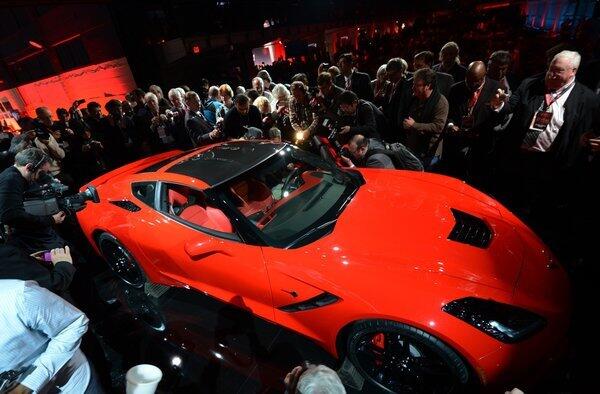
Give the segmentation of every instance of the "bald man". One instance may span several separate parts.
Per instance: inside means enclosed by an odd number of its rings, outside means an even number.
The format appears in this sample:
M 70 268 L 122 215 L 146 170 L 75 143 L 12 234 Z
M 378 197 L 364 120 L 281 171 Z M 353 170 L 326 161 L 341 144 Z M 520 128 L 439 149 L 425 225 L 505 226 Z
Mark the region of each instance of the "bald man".
M 461 178 L 476 184 L 477 186 L 485 188 L 491 165 L 490 159 L 494 147 L 493 128 L 500 120 L 500 115 L 491 109 L 489 103 L 495 95 L 499 86 L 497 82 L 486 77 L 486 67 L 483 61 L 475 61 L 469 65 L 464 80 L 459 82 L 452 86 L 449 96 L 449 110 L 448 123 L 443 145 L 442 170 L 449 175 Z

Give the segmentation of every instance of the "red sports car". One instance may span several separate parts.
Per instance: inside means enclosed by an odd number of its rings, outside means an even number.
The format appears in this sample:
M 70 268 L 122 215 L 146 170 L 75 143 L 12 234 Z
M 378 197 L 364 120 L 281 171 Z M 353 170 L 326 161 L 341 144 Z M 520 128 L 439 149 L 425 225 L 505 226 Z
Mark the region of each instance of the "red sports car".
M 187 287 L 248 309 L 258 316 L 307 336 L 345 363 L 346 368 L 383 392 L 461 392 L 474 387 L 504 387 L 525 382 L 547 369 L 549 363 L 564 351 L 570 311 L 569 283 L 565 272 L 538 238 L 526 226 L 498 202 L 455 179 L 428 173 L 374 169 L 344 170 L 286 143 L 239 141 L 218 144 L 188 152 L 173 151 L 135 162 L 93 180 L 101 200 L 78 213 L 80 224 L 92 244 L 119 277 L 132 286 L 141 287 L 147 281 L 168 286 Z

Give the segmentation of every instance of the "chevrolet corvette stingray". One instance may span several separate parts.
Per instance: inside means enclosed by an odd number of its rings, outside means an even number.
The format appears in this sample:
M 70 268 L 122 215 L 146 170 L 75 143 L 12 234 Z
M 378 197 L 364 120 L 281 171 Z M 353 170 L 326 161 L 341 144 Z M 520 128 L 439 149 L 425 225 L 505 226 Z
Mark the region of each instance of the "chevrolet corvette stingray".
M 365 381 L 382 392 L 461 392 L 519 385 L 544 372 L 564 350 L 570 310 L 569 284 L 565 271 L 531 230 L 499 203 L 458 180 L 430 173 L 374 169 L 341 169 L 290 144 L 259 141 L 224 142 L 187 152 L 172 151 L 129 164 L 93 180 L 101 201 L 78 213 L 78 219 L 89 240 L 120 279 L 137 288 L 147 283 L 191 288 L 227 303 L 246 308 L 255 315 L 306 336 L 352 368 Z

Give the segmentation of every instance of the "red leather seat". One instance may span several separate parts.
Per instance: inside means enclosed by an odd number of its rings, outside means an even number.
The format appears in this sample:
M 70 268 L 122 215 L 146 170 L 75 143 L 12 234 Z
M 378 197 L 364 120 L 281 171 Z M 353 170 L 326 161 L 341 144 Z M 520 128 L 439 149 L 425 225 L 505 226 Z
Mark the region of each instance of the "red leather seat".
M 180 216 L 184 220 L 202 227 L 222 232 L 232 233 L 233 229 L 231 223 L 225 214 L 220 210 L 216 208 L 208 207 L 205 208 L 199 205 L 191 205 L 183 210 Z
M 269 187 L 263 183 L 253 178 L 249 178 L 232 186 L 231 189 L 235 195 L 236 195 L 242 200 L 243 204 L 239 209 L 244 216 L 249 216 L 257 212 L 262 211 L 273 203 L 273 198 L 272 193 Z

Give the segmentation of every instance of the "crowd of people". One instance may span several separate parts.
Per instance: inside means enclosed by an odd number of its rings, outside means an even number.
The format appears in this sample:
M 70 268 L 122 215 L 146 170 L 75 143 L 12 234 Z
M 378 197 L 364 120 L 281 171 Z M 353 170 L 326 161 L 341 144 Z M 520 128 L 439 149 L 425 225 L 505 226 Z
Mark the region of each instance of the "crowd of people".
M 23 207 L 23 194 L 30 185 L 50 175 L 75 191 L 81 185 L 110 170 L 149 155 L 174 149 L 186 150 L 228 140 L 255 139 L 290 142 L 310 151 L 313 136 L 329 138 L 346 166 L 430 171 L 459 178 L 498 198 L 534 228 L 564 261 L 574 265 L 594 259 L 592 228 L 599 218 L 594 203 L 599 196 L 594 186 L 598 171 L 600 144 L 600 85 L 597 76 L 581 75 L 582 57 L 576 50 L 557 50 L 546 63 L 540 62 L 537 74 L 519 81 L 510 70 L 515 60 L 511 52 L 499 49 L 463 65 L 460 45 L 450 40 L 436 54 L 422 47 L 406 58 L 391 56 L 371 75 L 361 70 L 360 56 L 352 53 L 339 54 L 334 65 L 322 63 L 310 73 L 297 73 L 288 80 L 274 81 L 266 69 L 260 70 L 245 87 L 201 81 L 197 92 L 185 86 L 171 88 L 166 95 L 158 85 L 135 89 L 122 100 L 112 99 L 103 107 L 95 102 L 75 101 L 70 108 L 36 108 L 36 119 L 21 119 L 22 133 L 1 139 L 4 170 L 0 176 L 0 222 L 9 229 L 7 242 L 0 246 L 2 259 L 11 263 L 0 265 L 0 324 L 14 328 L 0 332 L 0 365 L 18 376 L 28 373 L 10 393 L 28 392 L 59 383 L 69 371 L 69 384 L 81 385 L 93 381 L 93 372 L 78 349 L 88 323 L 86 316 L 69 304 L 82 305 L 69 290 L 75 270 L 84 263 L 53 228 L 66 219 L 62 212 L 46 217 L 27 214 Z M 287 378 L 298 382 L 298 369 Z M 326 370 L 314 369 L 314 374 L 330 375 Z M 38 252 L 52 250 L 47 259 Z M 584 58 L 586 65 L 598 59 Z

